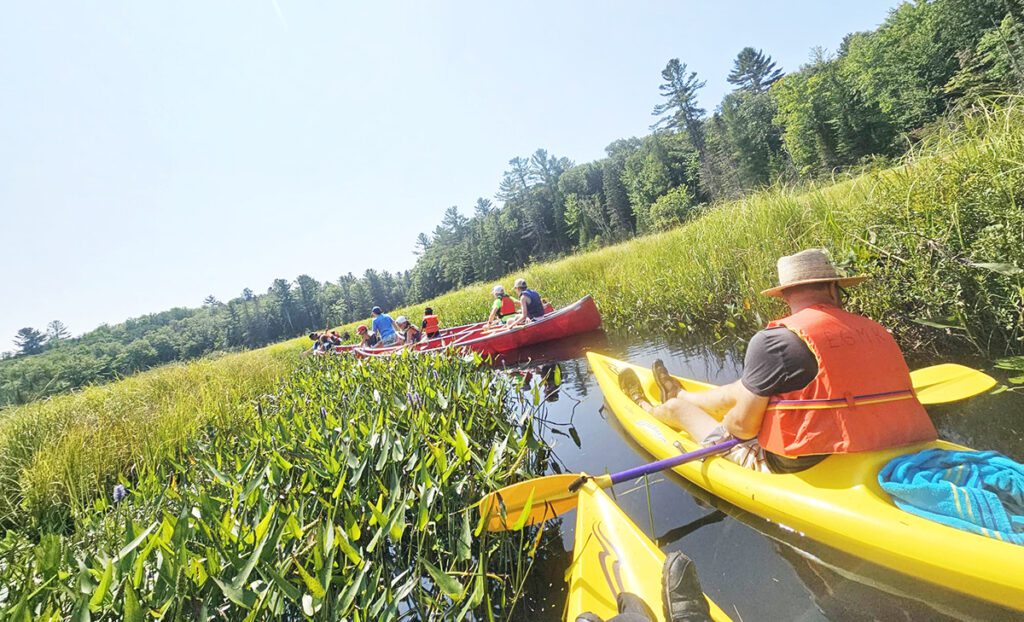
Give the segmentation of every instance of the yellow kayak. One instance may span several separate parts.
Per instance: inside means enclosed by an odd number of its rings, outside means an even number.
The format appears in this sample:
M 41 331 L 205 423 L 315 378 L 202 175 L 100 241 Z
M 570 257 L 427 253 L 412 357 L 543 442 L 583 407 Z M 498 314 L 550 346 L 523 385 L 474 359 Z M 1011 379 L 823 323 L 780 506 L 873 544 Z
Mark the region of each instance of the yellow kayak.
M 662 569 L 666 556 L 592 480 L 581 488 L 578 501 L 573 560 L 568 576 L 569 594 L 566 610 L 566 621 L 573 622 L 579 614 L 589 611 L 607 620 L 617 614 L 616 599 L 620 592 L 631 592 L 644 600 L 655 614 L 657 622 L 665 622 L 662 600 Z M 713 620 L 723 622 L 731 619 L 708 598 Z
M 878 484 L 877 476 L 881 468 L 894 457 L 934 447 L 953 450 L 967 449 L 941 440 L 880 451 L 834 455 L 808 470 L 793 474 L 768 474 L 747 469 L 719 456 L 682 464 L 674 471 L 698 486 L 740 508 L 791 529 L 821 543 L 922 580 L 1010 608 L 1024 610 L 1024 547 L 949 527 L 900 510 Z M 607 403 L 625 431 L 654 457 L 661 459 L 698 449 L 700 445 L 687 435 L 660 422 L 629 399 L 619 388 L 618 373 L 632 366 L 650 399 L 659 395 L 651 370 L 591 352 L 587 357 Z M 686 391 L 703 391 L 713 385 L 679 377 Z

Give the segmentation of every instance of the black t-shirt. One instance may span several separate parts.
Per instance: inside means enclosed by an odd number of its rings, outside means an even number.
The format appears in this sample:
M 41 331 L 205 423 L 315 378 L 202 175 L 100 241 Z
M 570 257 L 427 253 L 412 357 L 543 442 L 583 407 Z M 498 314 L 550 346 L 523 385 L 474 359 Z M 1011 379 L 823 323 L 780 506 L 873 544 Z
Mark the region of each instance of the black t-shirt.
M 741 381 L 748 390 L 761 397 L 767 397 L 804 388 L 814 379 L 818 372 L 817 360 L 806 344 L 792 331 L 784 327 L 776 327 L 762 330 L 755 334 L 750 340 L 745 358 Z
M 775 327 L 762 330 L 754 335 L 748 345 L 741 382 L 751 392 L 762 397 L 767 397 L 804 388 L 815 378 L 818 372 L 817 360 L 806 344 L 792 331 L 784 327 Z M 822 461 L 828 455 L 813 455 L 790 458 L 766 451 L 766 461 L 771 473 L 790 473 L 802 471 Z

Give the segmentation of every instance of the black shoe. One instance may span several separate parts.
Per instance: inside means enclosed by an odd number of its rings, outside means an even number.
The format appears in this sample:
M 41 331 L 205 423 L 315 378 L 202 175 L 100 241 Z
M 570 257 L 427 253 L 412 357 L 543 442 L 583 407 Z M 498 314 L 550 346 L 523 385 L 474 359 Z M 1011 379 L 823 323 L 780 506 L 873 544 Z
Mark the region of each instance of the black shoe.
M 635 594 L 628 592 L 620 592 L 617 598 L 617 609 L 620 614 L 632 614 L 631 619 L 637 619 L 642 618 L 653 622 L 656 620 L 656 616 L 645 601 Z M 619 619 L 618 615 L 615 619 Z
M 660 392 L 661 403 L 663 403 L 677 396 L 682 389 L 682 386 L 678 380 L 671 376 L 666 367 L 661 359 L 657 359 L 652 366 L 653 375 Z
M 618 379 L 620 388 L 631 400 L 638 404 L 642 402 L 649 403 L 646 395 L 643 390 L 642 386 L 638 377 L 634 370 L 630 368 L 627 368 L 619 373 Z
M 669 554 L 663 567 L 663 593 L 666 621 L 671 622 L 711 622 L 710 611 L 708 603 L 702 591 L 694 562 L 681 552 L 674 552 Z

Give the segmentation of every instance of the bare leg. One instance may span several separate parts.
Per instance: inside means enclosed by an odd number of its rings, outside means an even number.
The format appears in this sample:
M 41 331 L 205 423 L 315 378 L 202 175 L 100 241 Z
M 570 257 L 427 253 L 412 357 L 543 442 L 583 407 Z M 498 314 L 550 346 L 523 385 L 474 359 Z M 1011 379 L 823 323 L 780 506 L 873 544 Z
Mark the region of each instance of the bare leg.
M 662 404 L 656 406 L 643 399 L 634 400 L 639 406 L 659 420 L 675 429 L 685 431 L 696 441 L 700 442 L 718 426 L 720 422 L 699 407 L 684 398 L 682 391 L 677 398 L 673 398 Z
M 656 407 L 652 407 L 649 411 L 655 417 L 673 428 L 682 430 L 688 433 L 695 441 L 700 442 L 706 437 L 721 423 L 698 406 L 688 401 L 682 394 Z
M 736 402 L 733 383 L 713 388 L 707 391 L 692 392 L 680 391 L 676 397 L 682 399 L 708 413 L 716 415 L 720 418 L 734 406 Z

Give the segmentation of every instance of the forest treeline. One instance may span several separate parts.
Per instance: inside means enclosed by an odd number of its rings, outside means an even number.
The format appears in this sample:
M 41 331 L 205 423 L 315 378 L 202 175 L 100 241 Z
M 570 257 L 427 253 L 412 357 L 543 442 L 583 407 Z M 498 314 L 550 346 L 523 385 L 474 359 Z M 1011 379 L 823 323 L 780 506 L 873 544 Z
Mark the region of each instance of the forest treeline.
M 417 237 L 417 260 L 411 271 L 394 274 L 369 270 L 360 277 L 349 274 L 324 284 L 304 274 L 293 281 L 277 278 L 263 295 L 245 289 L 241 296 L 222 303 L 210 296 L 200 309 L 174 309 L 103 327 L 70 340 L 62 323 L 53 321 L 46 331 L 23 328 L 15 339 L 20 353 L 0 362 L 0 405 L 22 403 L 94 382 L 107 380 L 166 362 L 200 356 L 215 351 L 259 346 L 314 329 L 363 319 L 375 303 L 387 309 L 423 300 L 474 282 L 497 279 L 526 264 L 677 226 L 706 204 L 743 195 L 772 184 L 792 184 L 887 163 L 908 148 L 961 102 L 1024 88 L 1024 0 L 935 0 L 901 4 L 876 30 L 848 35 L 834 54 L 816 48 L 807 64 L 786 75 L 767 52 L 749 47 L 739 51 L 727 80 L 735 87 L 710 113 L 696 103 L 705 81 L 681 59 L 670 59 L 662 71 L 661 97 L 652 92 L 653 131 L 648 136 L 615 140 L 606 149 L 607 157 L 581 165 L 539 149 L 528 157 L 512 158 L 495 194 L 500 204 L 479 198 L 468 216 L 451 206 L 433 232 Z

